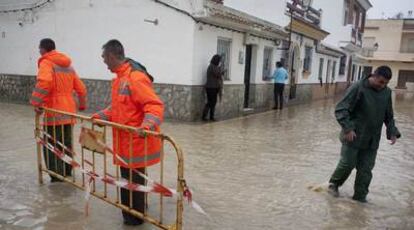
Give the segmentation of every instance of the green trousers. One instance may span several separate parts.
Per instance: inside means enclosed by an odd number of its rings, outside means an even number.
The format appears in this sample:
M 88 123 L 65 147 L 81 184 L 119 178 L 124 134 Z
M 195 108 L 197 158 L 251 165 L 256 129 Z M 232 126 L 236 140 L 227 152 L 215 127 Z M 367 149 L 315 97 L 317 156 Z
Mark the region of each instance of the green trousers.
M 60 150 L 63 151 L 63 149 L 60 144 L 55 143 L 53 139 L 54 139 L 64 144 L 67 148 L 72 149 L 72 125 L 57 125 L 55 126 L 44 126 L 45 131 L 54 138 L 52 139 L 44 137 L 48 142 L 55 146 Z M 63 161 L 58 158 L 55 154 L 45 147 L 43 149 L 45 162 L 48 169 L 54 172 L 63 176 L 71 176 L 72 172 L 72 166 L 63 162 Z M 51 176 L 51 181 L 58 181 L 58 179 Z M 65 151 L 66 154 L 70 156 L 73 154 Z
M 369 191 L 368 187 L 369 187 L 372 177 L 372 170 L 374 167 L 377 153 L 377 149 L 361 149 L 348 146 L 343 144 L 341 151 L 341 157 L 339 162 L 332 176 L 331 175 L 330 183 L 340 186 L 345 182 L 355 167 L 357 171 L 354 186 L 354 199 L 365 199 Z

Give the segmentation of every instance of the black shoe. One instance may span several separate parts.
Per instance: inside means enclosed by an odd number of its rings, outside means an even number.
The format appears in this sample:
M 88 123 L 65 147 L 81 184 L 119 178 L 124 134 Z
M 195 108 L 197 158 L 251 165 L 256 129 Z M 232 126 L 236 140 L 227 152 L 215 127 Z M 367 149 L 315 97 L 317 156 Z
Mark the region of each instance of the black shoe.
M 277 107 L 273 107 L 272 110 L 277 110 L 278 108 Z
M 204 117 L 202 117 L 202 121 L 208 121 L 208 119 Z
M 215 122 L 217 120 L 214 118 L 210 118 L 210 121 Z
M 124 225 L 131 226 L 136 226 L 141 225 L 145 222 L 142 220 L 130 221 L 124 220 Z
M 333 183 L 329 183 L 328 189 L 328 193 L 332 195 L 334 197 L 339 197 L 339 193 L 338 186 Z
M 362 198 L 353 196 L 352 199 L 361 203 L 367 203 L 367 201 L 365 197 Z

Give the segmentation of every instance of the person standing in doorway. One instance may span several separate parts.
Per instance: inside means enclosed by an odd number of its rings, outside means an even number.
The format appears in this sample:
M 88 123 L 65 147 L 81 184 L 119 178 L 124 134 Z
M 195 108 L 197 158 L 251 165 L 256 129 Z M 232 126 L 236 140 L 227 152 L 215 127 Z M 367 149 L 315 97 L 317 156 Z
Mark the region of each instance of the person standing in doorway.
M 222 89 L 223 85 L 223 75 L 224 71 L 222 69 L 220 65 L 221 59 L 221 55 L 216 54 L 212 58 L 209 66 L 207 70 L 207 80 L 205 86 L 207 97 L 207 103 L 204 108 L 202 116 L 203 122 L 208 120 L 207 116 L 209 115 L 210 121 L 215 121 L 215 108 L 217 101 L 217 99 Z
M 272 79 L 274 79 L 274 95 L 275 105 L 272 109 L 278 109 L 282 110 L 283 109 L 284 97 L 283 95 L 286 82 L 288 78 L 288 74 L 286 69 L 284 68 L 282 63 L 277 61 L 276 65 L 276 69 L 273 74 Z
M 340 139 L 342 143 L 341 156 L 338 164 L 330 179 L 328 192 L 337 198 L 339 196 L 338 187 L 342 186 L 349 176 L 354 168 L 356 168 L 356 174 L 353 199 L 357 201 L 365 203 L 368 190 L 372 177 L 372 170 L 374 167 L 378 148 L 381 137 L 382 125 L 386 124 L 386 137 L 391 141 L 391 145 L 395 144 L 397 139 L 401 137 L 400 131 L 396 128 L 393 114 L 392 97 L 392 90 L 386 86 L 392 77 L 391 69 L 387 66 L 379 66 L 375 72 L 355 83 L 350 87 L 342 100 L 337 105 L 335 111 L 335 115 L 338 122 L 342 128 Z

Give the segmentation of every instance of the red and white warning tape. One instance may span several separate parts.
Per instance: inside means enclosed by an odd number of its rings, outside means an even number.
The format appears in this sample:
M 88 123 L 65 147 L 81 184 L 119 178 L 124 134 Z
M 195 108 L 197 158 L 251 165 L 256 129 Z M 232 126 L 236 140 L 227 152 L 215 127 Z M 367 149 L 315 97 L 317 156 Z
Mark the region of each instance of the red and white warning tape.
M 134 183 L 130 183 L 125 179 L 117 179 L 108 175 L 103 176 L 103 177 L 91 171 L 84 168 L 72 158 L 50 143 L 41 138 L 37 137 L 37 142 L 43 145 L 63 161 L 68 164 L 72 165 L 73 168 L 79 168 L 80 172 L 90 177 L 85 190 L 85 198 L 86 202 L 85 207 L 85 214 L 88 215 L 88 209 L 92 183 L 93 180 L 99 180 L 118 187 L 139 192 L 162 194 L 164 196 L 170 197 L 179 195 L 176 190 L 167 187 L 153 180 L 144 174 L 135 169 L 131 169 L 149 182 L 147 186 Z M 184 182 L 184 187 L 183 196 L 188 201 L 189 205 L 195 209 L 198 212 L 207 216 L 206 212 L 196 202 L 192 200 L 192 192 Z M 97 138 L 94 133 L 91 132 L 87 129 L 82 129 L 82 131 L 89 135 L 100 145 L 122 162 L 126 164 L 126 162 L 116 154 L 115 154 L 111 148 Z M 56 140 L 49 134 L 43 131 L 40 132 L 49 139 L 53 140 L 53 142 L 58 144 L 63 150 L 70 153 L 74 156 L 78 155 L 73 151 L 60 142 Z
M 160 193 L 171 193 L 171 195 L 177 195 L 177 191 L 174 189 L 168 188 L 158 183 L 150 178 L 144 174 L 135 169 L 131 169 L 149 182 L 154 188 L 154 190 L 158 191 Z M 84 132 L 91 137 L 96 143 L 109 152 L 118 160 L 124 164 L 129 165 L 107 145 L 103 142 L 92 132 L 88 129 L 82 127 L 82 131 L 80 132 Z M 192 199 L 193 194 L 189 187 L 187 185 L 185 181 L 183 181 L 184 183 L 184 187 L 183 196 L 187 201 L 191 207 L 195 209 L 198 212 L 207 216 L 208 216 L 206 212 L 201 208 L 201 206 Z

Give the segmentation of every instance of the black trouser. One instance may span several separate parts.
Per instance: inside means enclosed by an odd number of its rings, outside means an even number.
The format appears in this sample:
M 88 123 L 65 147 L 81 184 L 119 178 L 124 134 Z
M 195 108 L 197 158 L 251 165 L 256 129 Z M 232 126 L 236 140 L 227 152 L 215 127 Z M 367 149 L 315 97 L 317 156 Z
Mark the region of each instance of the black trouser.
M 132 192 L 132 208 L 137 211 L 143 213 L 144 213 L 145 207 L 145 194 L 142 192 Z M 144 221 L 124 211 L 122 211 L 124 222 L 128 222 L 130 224 L 140 224 Z M 130 207 L 129 199 L 130 197 L 130 191 L 127 189 L 121 188 L 121 203 L 126 206 Z M 145 179 L 140 176 L 136 173 L 132 171 L 132 182 L 136 184 L 139 184 L 144 185 L 145 181 Z M 121 173 L 121 177 L 124 178 L 129 181 L 129 178 L 130 170 L 127 168 L 120 167 Z M 136 170 L 140 172 L 145 174 L 146 171 L 145 168 L 137 168 Z
M 210 119 L 214 119 L 215 108 L 217 101 L 218 94 L 219 92 L 219 88 L 206 88 L 207 98 L 207 103 L 203 111 L 203 119 L 207 119 L 207 116 L 210 111 Z
M 286 86 L 282 83 L 275 83 L 274 86 L 274 93 L 275 107 L 276 109 L 279 108 L 279 103 L 280 105 L 280 109 L 283 109 L 283 105 L 284 97 L 283 99 L 284 86 Z
M 45 135 L 44 139 L 49 143 L 56 147 L 63 152 L 62 146 L 54 141 L 55 140 L 65 145 L 68 149 L 72 149 L 72 127 L 71 123 L 66 125 L 44 126 L 44 130 L 51 136 L 53 137 L 53 139 L 47 138 Z M 45 147 L 43 147 L 43 151 L 46 164 L 47 168 L 52 171 L 63 176 L 71 176 L 72 172 L 72 166 L 65 163 L 60 159 L 52 152 Z M 51 176 L 52 181 L 60 181 L 56 178 Z M 65 151 L 64 153 L 70 156 L 73 154 L 70 153 Z

